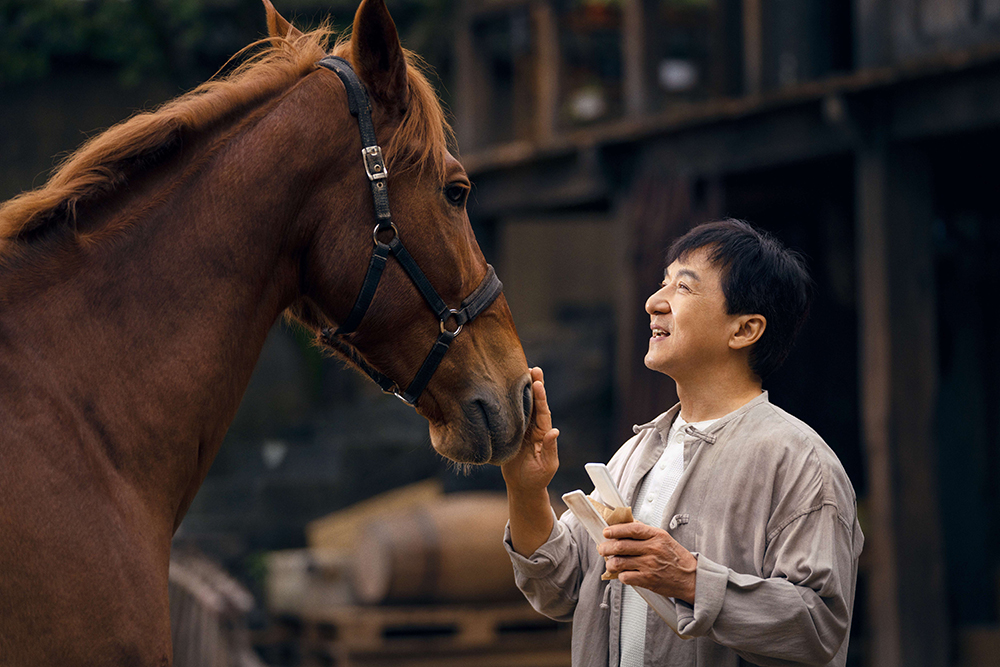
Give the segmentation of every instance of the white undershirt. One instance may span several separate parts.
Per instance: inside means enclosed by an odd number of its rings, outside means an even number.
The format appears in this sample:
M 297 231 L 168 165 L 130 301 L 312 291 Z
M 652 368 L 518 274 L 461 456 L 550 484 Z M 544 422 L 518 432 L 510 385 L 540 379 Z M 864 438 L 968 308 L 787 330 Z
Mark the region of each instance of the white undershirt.
M 658 460 L 640 483 L 633 509 L 633 518 L 648 525 L 661 527 L 664 510 L 683 473 L 683 461 L 684 441 L 688 436 L 680 430 L 688 424 L 678 414 L 670 428 L 665 448 Z M 643 667 L 643 663 L 648 605 L 631 586 L 624 586 L 623 591 L 620 632 L 620 667 Z M 699 430 L 706 430 L 716 419 L 691 424 Z

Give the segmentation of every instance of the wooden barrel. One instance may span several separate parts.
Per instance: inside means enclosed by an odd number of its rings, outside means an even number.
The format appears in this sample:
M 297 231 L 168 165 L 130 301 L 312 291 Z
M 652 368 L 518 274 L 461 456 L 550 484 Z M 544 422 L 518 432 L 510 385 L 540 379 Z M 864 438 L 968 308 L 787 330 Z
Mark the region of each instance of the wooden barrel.
M 359 602 L 367 604 L 413 602 L 483 602 L 518 599 L 520 594 L 514 583 L 512 566 L 502 543 L 503 530 L 507 519 L 507 502 L 504 494 L 485 492 L 450 494 L 430 504 L 388 514 L 363 529 L 354 552 L 352 568 L 354 593 Z

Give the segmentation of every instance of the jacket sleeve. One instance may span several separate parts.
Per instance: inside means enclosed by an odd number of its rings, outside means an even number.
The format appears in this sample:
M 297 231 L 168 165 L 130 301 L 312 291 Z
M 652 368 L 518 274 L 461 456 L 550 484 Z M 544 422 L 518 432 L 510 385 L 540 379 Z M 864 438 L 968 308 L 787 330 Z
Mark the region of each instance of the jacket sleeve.
M 737 573 L 699 553 L 694 606 L 677 601 L 679 631 L 684 635 L 705 636 L 732 649 L 746 660 L 759 665 L 825 665 L 834 659 L 844 643 L 850 623 L 858 559 L 864 539 L 856 521 L 848 524 L 832 503 L 802 512 L 782 528 L 765 549 L 764 564 L 765 577 Z
M 527 558 L 516 552 L 512 546 L 509 523 L 505 529 L 504 543 L 513 565 L 516 584 L 536 611 L 557 621 L 571 621 L 577 604 L 581 582 L 589 554 L 583 547 L 592 547 L 592 543 L 577 520 L 568 511 L 560 518 L 555 519 L 552 531 L 547 541 Z
M 513 550 L 509 522 L 505 529 L 504 544 L 513 565 L 516 584 L 534 608 L 541 613 L 557 621 L 571 621 L 579 599 L 581 587 L 585 575 L 593 568 L 597 576 L 604 572 L 604 561 L 586 530 L 570 510 L 555 520 L 549 539 L 527 559 Z M 607 464 L 613 476 L 623 475 L 626 463 L 640 445 L 643 435 L 637 434 L 624 443 Z M 600 499 L 595 490 L 594 496 Z M 598 599 L 593 604 L 600 604 Z

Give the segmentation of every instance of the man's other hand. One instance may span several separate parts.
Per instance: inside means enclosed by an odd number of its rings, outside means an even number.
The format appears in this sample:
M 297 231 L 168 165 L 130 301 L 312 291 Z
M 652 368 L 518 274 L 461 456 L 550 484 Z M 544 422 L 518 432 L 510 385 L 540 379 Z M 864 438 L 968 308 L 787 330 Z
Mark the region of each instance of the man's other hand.
M 617 573 L 619 581 L 625 584 L 646 588 L 666 597 L 673 597 L 694 604 L 697 558 L 678 543 L 664 530 L 638 522 L 610 526 L 604 530 L 605 541 L 598 545 L 598 552 L 606 558 L 607 572 Z

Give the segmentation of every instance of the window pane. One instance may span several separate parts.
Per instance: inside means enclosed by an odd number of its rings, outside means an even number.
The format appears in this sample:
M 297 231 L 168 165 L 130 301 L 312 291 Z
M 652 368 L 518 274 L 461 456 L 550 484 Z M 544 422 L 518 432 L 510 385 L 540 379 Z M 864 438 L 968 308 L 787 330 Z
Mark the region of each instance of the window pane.
M 558 0 L 556 4 L 562 68 L 560 78 L 560 101 L 559 118 L 562 125 L 579 125 L 622 115 L 622 66 L 621 43 L 622 19 L 621 0 Z
M 702 99 L 711 95 L 713 59 L 725 57 L 724 53 L 713 52 L 713 30 L 715 23 L 716 2 L 712 0 L 658 0 L 646 4 L 647 79 L 650 83 L 651 98 L 654 108 L 678 102 Z

